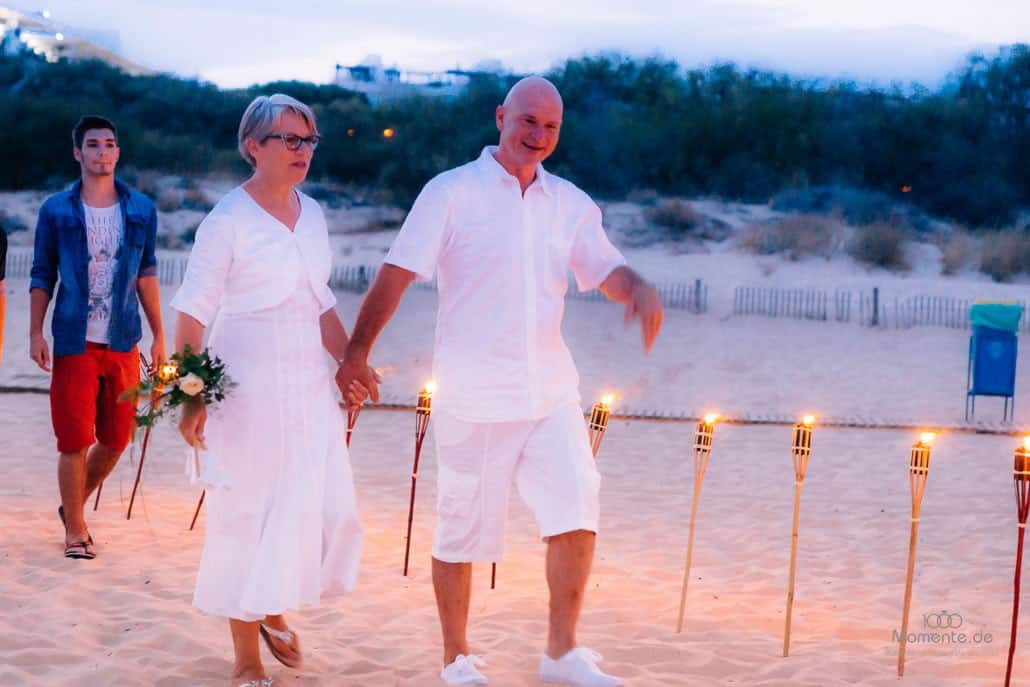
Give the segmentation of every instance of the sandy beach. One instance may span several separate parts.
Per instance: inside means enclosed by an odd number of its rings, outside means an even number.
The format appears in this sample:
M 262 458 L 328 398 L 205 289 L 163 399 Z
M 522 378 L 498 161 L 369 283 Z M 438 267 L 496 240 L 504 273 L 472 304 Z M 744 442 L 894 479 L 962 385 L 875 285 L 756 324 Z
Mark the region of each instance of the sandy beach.
M 602 530 L 581 628 L 580 642 L 605 654 L 604 666 L 634 685 L 876 686 L 897 684 L 971 687 L 1001 684 L 1007 653 L 1017 530 L 1011 468 L 1015 437 L 952 432 L 939 436 L 923 507 L 910 631 L 926 633 L 925 614 L 960 614 L 964 641 L 910 643 L 905 678 L 897 679 L 895 631 L 900 627 L 910 516 L 907 459 L 916 431 L 817 428 L 803 497 L 791 657 L 781 658 L 793 495 L 793 474 L 787 426 L 720 425 L 700 504 L 685 630 L 675 633 L 692 492 L 691 424 L 613 419 L 601 450 Z M 155 431 L 132 521 L 124 520 L 138 456 L 125 456 L 104 488 L 99 511 L 89 519 L 100 553 L 92 563 L 63 559 L 48 399 L 41 393 L 0 393 L 0 466 L 4 473 L 0 514 L 0 685 L 227 685 L 232 651 L 225 623 L 194 611 L 189 603 L 203 535 L 203 513 L 194 532 L 187 530 L 200 491 L 183 477 L 184 449 L 170 422 Z M 621 308 L 570 301 L 564 329 L 580 368 L 585 406 L 603 389 L 620 393 L 620 409 L 796 416 L 804 412 L 933 426 L 961 423 L 968 333 L 948 329 L 871 330 L 852 325 L 670 312 L 663 337 L 648 360 L 641 355 L 638 331 L 623 329 Z M 401 577 L 413 435 L 411 411 L 368 409 L 360 417 L 351 452 L 367 540 L 358 591 L 290 617 L 309 657 L 304 672 L 289 671 L 267 657 L 271 673 L 284 685 L 435 686 L 440 662 L 439 632 L 429 572 L 435 490 L 435 458 L 428 440 L 418 487 L 411 576 Z M 534 686 L 545 629 L 544 548 L 536 538 L 531 516 L 516 497 L 496 590 L 489 590 L 489 565 L 476 568 L 470 634 L 473 650 L 488 659 L 491 685 Z M 429 373 L 435 295 L 413 290 L 384 334 L 373 362 L 387 369 L 384 398 L 408 403 Z M 7 343 L 0 385 L 45 388 L 48 380 L 26 360 L 27 282 L 9 279 Z M 1030 425 L 1030 366 L 1018 368 L 1015 430 Z M 1024 616 L 1013 684 L 1030 685 L 1030 625 Z M 993 428 L 1001 417 L 1000 401 L 984 398 L 977 415 Z M 345 322 L 352 322 L 361 297 L 341 292 L 339 306 Z
M 893 431 L 818 430 L 803 499 L 791 658 L 780 657 L 790 535 L 793 478 L 785 428 L 720 426 L 701 499 L 685 631 L 674 633 L 692 487 L 687 424 L 613 421 L 599 455 L 603 485 L 603 528 L 581 628 L 581 642 L 605 653 L 607 666 L 636 685 L 724 685 L 799 686 L 896 684 L 894 632 L 900 625 L 909 522 L 906 433 Z M 98 511 L 90 520 L 100 550 L 97 560 L 85 564 L 62 558 L 45 395 L 18 394 L 1 399 L 4 446 L 2 602 L 2 685 L 225 685 L 232 661 L 225 623 L 191 609 L 192 585 L 202 540 L 203 514 L 195 531 L 186 531 L 199 493 L 182 477 L 183 447 L 168 426 L 156 431 L 133 521 L 124 520 L 135 467 L 127 457 L 108 481 Z M 361 416 L 352 455 L 368 539 L 358 592 L 291 617 L 308 653 L 308 668 L 300 674 L 270 663 L 272 674 L 286 685 L 433 685 L 439 658 L 438 631 L 428 569 L 436 475 L 430 446 L 419 481 L 411 576 L 401 576 L 413 423 L 409 412 L 368 410 Z M 1007 652 L 1016 528 L 1011 486 L 1011 439 L 991 436 L 949 435 L 939 439 L 923 509 L 911 630 L 924 633 L 924 613 L 960 613 L 968 644 L 910 644 L 905 685 L 999 685 Z M 488 658 L 492 685 L 534 685 L 546 609 L 542 546 L 535 538 L 531 516 L 516 499 L 509 525 L 507 555 L 491 592 L 488 565 L 475 569 L 471 634 L 474 650 Z M 1030 685 L 1030 659 L 1024 641 L 1014 670 L 1020 685 Z M 972 641 L 977 632 L 990 633 L 991 640 Z

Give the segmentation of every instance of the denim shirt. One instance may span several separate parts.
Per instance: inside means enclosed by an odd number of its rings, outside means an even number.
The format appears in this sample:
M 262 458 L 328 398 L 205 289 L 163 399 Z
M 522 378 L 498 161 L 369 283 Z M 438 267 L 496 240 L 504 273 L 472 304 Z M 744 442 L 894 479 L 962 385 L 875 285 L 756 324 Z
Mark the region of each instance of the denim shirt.
M 70 189 L 50 196 L 40 208 L 35 235 L 34 258 L 31 273 L 30 289 L 41 289 L 52 296 L 55 286 L 59 283 L 52 321 L 54 356 L 82 354 L 85 350 L 89 295 L 88 269 L 89 255 L 81 190 L 82 184 L 79 180 Z M 111 351 L 130 352 L 143 336 L 137 291 L 137 278 L 156 275 L 156 237 L 157 217 L 153 203 L 145 196 L 116 181 L 116 185 L 123 222 L 123 240 L 117 253 L 109 334 Z

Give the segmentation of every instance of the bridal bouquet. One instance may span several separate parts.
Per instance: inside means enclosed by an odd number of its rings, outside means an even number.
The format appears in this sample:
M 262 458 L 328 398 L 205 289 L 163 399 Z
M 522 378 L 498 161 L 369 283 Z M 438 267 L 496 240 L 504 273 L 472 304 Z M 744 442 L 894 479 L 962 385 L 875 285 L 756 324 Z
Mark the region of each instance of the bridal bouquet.
M 234 384 L 225 371 L 225 363 L 205 350 L 195 354 L 187 344 L 183 353 L 175 354 L 138 385 L 124 392 L 118 400 L 135 400 L 143 398 L 148 399 L 135 418 L 138 427 L 151 427 L 159 417 L 193 399 L 199 399 L 206 406 L 213 406 L 223 400 Z

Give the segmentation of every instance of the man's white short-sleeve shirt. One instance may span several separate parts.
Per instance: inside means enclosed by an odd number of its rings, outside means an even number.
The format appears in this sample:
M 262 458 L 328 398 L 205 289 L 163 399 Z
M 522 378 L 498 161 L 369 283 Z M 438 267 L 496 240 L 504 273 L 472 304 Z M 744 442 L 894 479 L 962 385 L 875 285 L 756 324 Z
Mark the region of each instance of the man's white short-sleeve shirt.
M 487 147 L 477 160 L 438 175 L 422 189 L 384 262 L 415 272 L 421 280 L 431 280 L 436 273 L 439 296 L 433 372 L 438 387 L 433 406 L 468 421 L 497 422 L 540 419 L 571 400 L 579 402 L 578 373 L 560 332 L 570 271 L 582 292 L 598 287 L 614 269 L 626 262 L 604 233 L 599 207 L 578 187 L 538 167 L 535 180 L 523 195 L 518 181 L 494 159 L 495 147 Z

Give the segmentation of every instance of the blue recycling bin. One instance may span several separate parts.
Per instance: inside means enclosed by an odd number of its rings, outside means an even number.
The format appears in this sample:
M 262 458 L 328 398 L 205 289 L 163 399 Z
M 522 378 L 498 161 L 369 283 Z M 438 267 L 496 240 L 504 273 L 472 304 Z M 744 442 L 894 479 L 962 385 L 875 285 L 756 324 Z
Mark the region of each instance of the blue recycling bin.
M 1021 305 L 992 303 L 976 303 L 970 309 L 972 329 L 969 345 L 969 357 L 967 377 L 966 420 L 975 414 L 975 396 L 1004 397 L 1003 420 L 1011 420 L 1014 416 L 1014 403 L 1017 355 L 1018 351 L 1017 332 L 1023 309 Z

